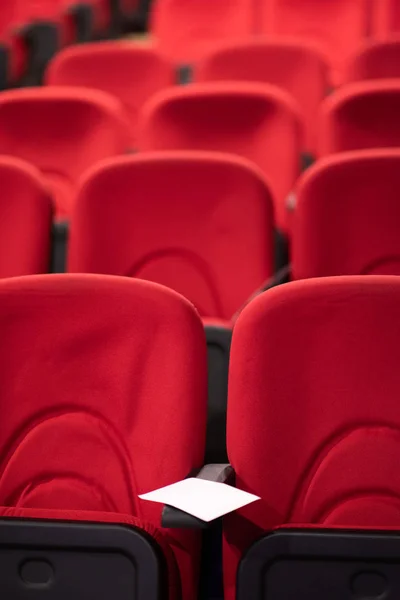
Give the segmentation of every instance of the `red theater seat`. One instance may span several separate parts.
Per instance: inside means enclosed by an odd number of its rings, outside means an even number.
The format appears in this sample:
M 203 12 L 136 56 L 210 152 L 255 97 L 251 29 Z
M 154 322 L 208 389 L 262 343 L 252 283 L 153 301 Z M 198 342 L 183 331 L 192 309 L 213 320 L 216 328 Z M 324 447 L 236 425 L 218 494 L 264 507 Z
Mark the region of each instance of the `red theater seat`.
M 333 70 L 332 74 L 334 85 L 341 82 L 346 61 L 357 48 L 367 32 L 369 0 L 307 0 L 265 0 L 261 5 L 261 28 L 264 33 L 271 34 L 291 35 L 305 38 L 316 43 L 325 51 L 331 62 Z
M 353 57 L 348 66 L 346 78 L 348 82 L 373 79 L 387 79 L 400 77 L 400 36 L 392 37 L 386 40 L 373 40 L 369 41 L 359 49 L 358 53 Z
M 218 81 L 249 81 L 273 84 L 284 89 L 294 97 L 300 106 L 306 125 L 306 138 L 305 142 L 307 150 L 313 151 L 315 147 L 315 115 L 328 89 L 328 66 L 322 54 L 306 41 L 296 39 L 265 37 L 227 43 L 216 47 L 197 66 L 195 73 L 195 78 L 197 82 Z
M 288 229 L 288 217 L 286 201 L 300 170 L 300 153 L 302 145 L 302 129 L 297 104 L 285 91 L 267 84 L 239 83 L 226 83 L 191 84 L 160 93 L 145 105 L 139 125 L 138 150 L 202 150 L 224 152 L 239 155 L 250 160 L 260 167 L 270 183 L 274 198 L 276 223 L 284 230 Z
M 391 80 L 362 82 L 347 85 L 327 99 L 322 106 L 319 133 L 319 155 L 325 155 L 338 152 L 375 148 L 396 147 L 400 146 L 400 115 L 399 111 L 400 95 L 400 80 Z
M 397 349 L 400 332 L 400 278 L 375 276 L 324 278 L 291 283 L 271 289 L 247 306 L 235 324 L 231 352 L 227 431 L 228 454 L 235 471 L 237 487 L 260 496 L 261 500 L 226 518 L 224 537 L 224 568 L 226 600 L 235 599 L 235 580 L 240 559 L 254 541 L 278 527 L 298 524 L 323 527 L 398 528 L 400 524 L 400 480 L 397 460 L 400 450 L 400 374 Z M 373 559 L 362 545 L 354 569 L 348 572 L 346 564 L 353 552 L 344 537 L 331 554 L 315 550 L 313 556 L 294 562 L 289 555 L 300 551 L 300 542 L 292 539 L 271 556 L 258 554 L 252 564 L 252 580 L 240 599 L 322 598 L 373 597 L 390 588 L 390 579 L 397 576 L 392 565 L 387 579 L 380 580 L 379 550 Z M 315 587 L 307 594 L 298 583 L 302 578 L 314 578 Z M 243 563 L 239 572 L 239 583 L 245 567 Z
M 400 206 L 399 202 L 400 188 L 400 149 L 394 150 L 376 150 L 346 153 L 329 157 L 318 162 L 305 174 L 298 184 L 296 214 L 292 240 L 292 274 L 294 279 L 340 275 L 383 274 L 400 275 Z
M 70 47 L 57 55 L 51 63 L 47 73 L 47 83 L 51 85 L 61 85 L 84 86 L 95 88 L 108 92 L 119 98 L 124 105 L 131 123 L 132 139 L 135 140 L 138 112 L 144 103 L 155 93 L 174 84 L 175 80 L 174 68 L 152 48 L 136 46 L 131 43 L 112 41 Z
M 101 164 L 90 173 L 82 185 L 72 217 L 70 234 L 69 271 L 114 274 L 151 280 L 169 286 L 193 301 L 202 316 L 229 320 L 254 291 L 272 276 L 274 268 L 273 227 L 273 213 L 271 195 L 261 174 L 249 163 L 241 158 L 209 153 L 172 152 L 142 155 L 113 159 Z
M 396 0 L 374 0 L 374 9 L 373 28 L 375 36 L 382 38 L 386 37 L 392 33 L 400 33 L 400 3 Z
M 251 35 L 255 30 L 255 16 L 253 10 L 253 0 L 199 0 L 154 0 L 151 18 L 151 32 L 162 53 L 177 63 L 187 64 L 197 60 L 216 43 L 224 39 L 233 39 Z
M 27 163 L 10 157 L 0 156 L 0 278 L 24 275 L 46 273 L 50 265 L 50 251 L 52 216 L 52 204 L 39 173 L 36 169 Z
M 32 163 L 41 171 L 54 198 L 58 217 L 64 217 L 68 215 L 73 204 L 75 191 L 78 180 L 85 170 L 99 160 L 123 152 L 129 145 L 128 125 L 119 102 L 104 92 L 79 88 L 34 88 L 8 91 L 0 94 L 0 153 L 17 157 Z
M 114 277 L 87 275 L 46 275 L 0 281 L 0 325 L 3 352 L 2 357 L 0 403 L 1 410 L 0 453 L 1 458 L 0 504 L 16 510 L 6 511 L 5 516 L 21 517 L 21 509 L 65 510 L 70 519 L 75 520 L 75 511 L 91 511 L 136 517 L 136 525 L 152 535 L 161 522 L 161 505 L 139 500 L 138 495 L 178 481 L 203 464 L 207 396 L 206 383 L 206 348 L 202 324 L 192 305 L 176 293 L 153 283 Z M 165 532 L 169 546 L 173 549 L 180 570 L 184 600 L 192 600 L 195 595 L 200 540 L 189 531 Z M 135 590 L 135 583 L 125 579 L 127 589 Z M 87 558 L 84 541 L 81 561 Z M 150 530 L 144 523 L 153 524 Z

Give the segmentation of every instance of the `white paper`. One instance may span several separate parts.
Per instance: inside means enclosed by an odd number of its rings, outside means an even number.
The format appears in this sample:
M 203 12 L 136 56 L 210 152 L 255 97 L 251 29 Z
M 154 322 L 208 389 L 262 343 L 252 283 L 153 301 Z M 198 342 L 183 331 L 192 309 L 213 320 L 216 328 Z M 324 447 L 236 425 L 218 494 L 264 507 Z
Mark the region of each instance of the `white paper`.
M 259 497 L 237 489 L 228 485 L 197 478 L 189 478 L 184 480 L 157 490 L 138 496 L 144 500 L 166 504 L 190 514 L 206 522 L 214 520 L 260 499 Z

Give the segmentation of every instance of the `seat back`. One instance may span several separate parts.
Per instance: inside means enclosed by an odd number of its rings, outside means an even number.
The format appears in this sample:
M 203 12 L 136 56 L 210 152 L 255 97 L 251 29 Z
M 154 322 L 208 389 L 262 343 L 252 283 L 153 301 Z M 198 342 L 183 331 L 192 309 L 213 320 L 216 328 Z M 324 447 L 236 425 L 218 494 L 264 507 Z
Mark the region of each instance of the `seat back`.
M 254 0 L 204 0 L 154 0 L 151 18 L 151 31 L 162 53 L 171 59 L 179 63 L 186 64 L 198 60 L 214 43 L 224 39 L 240 38 L 250 35 L 254 32 L 255 24 L 253 8 Z
M 400 229 L 400 150 L 377 150 L 347 153 L 323 159 L 314 165 L 298 184 L 296 214 L 292 242 L 292 276 L 296 279 L 340 275 L 383 274 L 400 275 L 400 242 L 398 233 Z
M 228 456 L 235 470 L 237 488 L 259 495 L 263 499 L 227 519 L 225 535 L 225 570 L 227 597 L 233 599 L 237 562 L 240 556 L 261 533 L 283 524 L 321 524 L 327 526 L 400 526 L 400 478 L 396 460 L 400 450 L 400 372 L 398 368 L 397 350 L 400 333 L 399 303 L 400 299 L 400 278 L 372 276 L 323 278 L 291 283 L 273 289 L 260 296 L 245 308 L 235 325 L 231 351 L 227 429 Z
M 375 148 L 383 148 L 398 147 L 400 143 L 400 119 L 398 110 L 400 99 L 400 82 L 396 80 L 387 80 L 378 82 L 372 81 L 352 84 L 344 87 L 329 98 L 322 104 L 319 132 L 319 155 L 325 155 L 337 152 Z
M 121 153 L 128 147 L 129 142 L 128 127 L 121 106 L 117 100 L 102 92 L 78 88 L 34 88 L 3 92 L 0 98 L 0 153 L 17 157 L 32 163 L 41 171 L 54 198 L 58 217 L 69 215 L 73 203 L 77 181 L 84 171 L 98 160 Z
M 270 33 L 296 36 L 306 38 L 318 44 L 330 58 L 333 69 L 333 83 L 336 84 L 341 82 L 346 61 L 357 48 L 367 32 L 369 0 L 310 0 L 269 0 L 262 3 L 264 9 L 260 22 L 263 33 Z
M 48 68 L 46 80 L 51 85 L 90 87 L 107 92 L 115 96 L 121 101 L 130 120 L 131 128 L 132 142 L 135 141 L 138 112 L 144 103 L 155 93 L 175 83 L 174 67 L 155 50 L 149 47 L 136 46 L 131 43 L 112 41 L 73 46 L 56 55 Z
M 392 37 L 387 40 L 373 40 L 366 43 L 352 59 L 349 64 L 347 72 L 347 80 L 351 82 L 356 81 L 374 79 L 387 79 L 400 77 L 400 36 L 398 37 Z
M 286 90 L 298 103 L 305 121 L 307 134 L 305 143 L 308 150 L 313 151 L 315 144 L 315 115 L 328 89 L 328 66 L 322 54 L 306 41 L 295 39 L 267 37 L 239 42 L 230 42 L 217 47 L 198 64 L 195 73 L 195 78 L 197 82 L 218 81 L 249 81 L 273 84 Z
M 52 203 L 39 173 L 34 167 L 17 159 L 1 156 L 0 163 L 0 278 L 45 273 L 49 270 L 50 262 L 51 229 L 52 223 Z
M 300 152 L 302 141 L 302 130 L 297 105 L 285 91 L 266 84 L 236 83 L 221 83 L 195 84 L 159 94 L 147 103 L 142 113 L 139 127 L 138 146 L 140 150 L 202 150 L 224 152 L 239 155 L 250 160 L 260 167 L 270 183 L 275 205 L 275 217 L 279 227 L 286 229 L 288 219 L 285 202 L 300 169 Z
M 274 261 L 273 240 L 273 211 L 271 195 L 262 175 L 244 159 L 209 153 L 172 152 L 148 154 L 110 160 L 96 168 L 85 181 L 79 193 L 71 224 L 68 268 L 70 272 L 108 273 L 151 280 L 168 286 L 178 291 L 191 300 L 203 316 L 230 319 L 251 294 L 273 274 Z
M 382 38 L 386 37 L 391 33 L 400 33 L 400 4 L 395 0 L 375 0 L 374 4 L 375 12 L 373 22 L 373 28 L 375 36 Z

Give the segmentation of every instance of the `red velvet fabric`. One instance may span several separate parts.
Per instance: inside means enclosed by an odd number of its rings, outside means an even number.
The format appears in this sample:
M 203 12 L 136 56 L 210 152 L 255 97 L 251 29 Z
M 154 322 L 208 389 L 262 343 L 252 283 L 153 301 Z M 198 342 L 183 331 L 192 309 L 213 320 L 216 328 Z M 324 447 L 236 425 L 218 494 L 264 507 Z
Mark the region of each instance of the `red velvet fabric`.
M 400 143 L 400 122 L 398 110 L 400 99 L 400 80 L 393 79 L 391 80 L 369 81 L 350 84 L 345 86 L 331 96 L 322 104 L 319 127 L 319 154 L 323 156 L 334 153 L 355 150 L 398 147 Z
M 236 487 L 261 496 L 262 500 L 226 518 L 224 537 L 224 572 L 227 600 L 234 599 L 236 569 L 242 554 L 260 533 L 287 524 L 321 524 L 325 526 L 400 527 L 400 478 L 397 463 L 400 450 L 400 372 L 398 364 L 400 281 L 398 277 L 369 276 L 325 278 L 296 282 L 274 288 L 260 296 L 245 309 L 235 325 L 231 352 L 227 428 L 228 457 L 237 475 Z
M 39 172 L 33 166 L 20 160 L 0 155 L 0 278 L 24 275 L 46 273 L 49 269 L 52 217 L 52 204 Z
M 25 509 L 21 508 L 0 507 L 0 519 L 9 518 L 28 520 L 45 520 L 74 522 L 105 523 L 121 524 L 131 526 L 142 530 L 154 538 L 154 539 L 160 547 L 166 560 L 168 571 L 169 600 L 181 600 L 179 572 L 175 558 L 170 546 L 168 536 L 151 524 L 135 517 L 116 513 L 64 510 Z
M 181 293 L 194 303 L 202 316 L 228 320 L 256 288 L 273 273 L 274 264 L 273 213 L 271 194 L 261 174 L 248 162 L 239 158 L 216 154 L 177 152 L 146 154 L 115 159 L 102 163 L 89 174 L 81 188 L 71 222 L 68 268 L 70 272 L 95 272 L 137 277 L 166 285 Z
M 138 500 L 138 495 L 178 481 L 203 464 L 207 406 L 206 347 L 202 323 L 192 305 L 174 292 L 152 283 L 116 277 L 88 275 L 49 275 L 0 280 L 0 326 L 2 341 L 0 408 L 2 417 L 0 421 L 0 504 L 9 507 L 111 512 L 132 515 L 159 527 L 162 505 Z M 199 560 L 199 536 L 195 532 L 173 531 L 168 535 L 180 569 L 185 600 L 195 598 Z
M 54 198 L 58 217 L 67 216 L 71 210 L 78 180 L 87 168 L 99 160 L 124 152 L 129 145 L 129 127 L 121 106 L 118 100 L 103 92 L 81 88 L 67 88 L 49 87 L 47 88 L 28 88 L 2 92 L 0 99 L 0 153 L 20 158 L 32 163 L 41 171 Z
M 324 56 L 311 44 L 306 40 L 292 38 L 272 37 L 257 37 L 240 41 L 230 41 L 215 47 L 206 57 L 197 64 L 195 71 L 195 78 L 196 82 L 219 81 L 249 81 L 273 84 L 285 90 L 295 98 L 299 105 L 306 125 L 305 149 L 311 152 L 315 152 L 316 137 L 315 124 L 315 115 L 328 90 L 328 64 Z
M 144 106 L 139 125 L 138 148 L 143 151 L 156 150 L 201 150 L 222 152 L 239 155 L 252 161 L 261 169 L 269 181 L 274 198 L 275 215 L 278 226 L 285 230 L 288 228 L 287 198 L 299 173 L 303 133 L 300 111 L 296 102 L 287 92 L 269 84 L 224 82 L 197 84 L 178 87 L 158 94 Z
M 396 78 L 400 77 L 400 36 L 396 35 L 386 40 L 370 40 L 361 47 L 350 62 L 347 71 L 347 82 L 358 81 L 373 79 L 381 79 Z
M 332 81 L 334 85 L 342 83 L 346 63 L 348 59 L 360 44 L 368 32 L 370 0 L 307 0 L 259 0 L 261 17 L 260 16 L 261 29 L 264 34 L 271 34 L 290 35 L 304 38 L 319 44 L 322 51 L 328 56 L 332 66 Z
M 46 80 L 49 85 L 68 85 L 95 88 L 109 93 L 117 97 L 123 104 L 130 121 L 131 129 L 131 146 L 135 144 L 138 113 L 145 102 L 155 93 L 173 85 L 176 78 L 174 67 L 153 48 L 145 46 L 141 47 L 122 41 L 112 41 L 73 46 L 57 54 L 48 68 Z M 128 76 L 129 72 L 135 76 Z
M 374 35 L 382 39 L 386 38 L 392 33 L 400 33 L 400 5 L 397 0 L 372 0 L 374 8 L 373 25 L 373 31 Z
M 399 203 L 400 173 L 400 151 L 396 149 L 342 153 L 320 160 L 304 174 L 297 187 L 297 202 L 292 239 L 292 277 L 296 279 L 340 275 L 400 275 L 400 208 Z

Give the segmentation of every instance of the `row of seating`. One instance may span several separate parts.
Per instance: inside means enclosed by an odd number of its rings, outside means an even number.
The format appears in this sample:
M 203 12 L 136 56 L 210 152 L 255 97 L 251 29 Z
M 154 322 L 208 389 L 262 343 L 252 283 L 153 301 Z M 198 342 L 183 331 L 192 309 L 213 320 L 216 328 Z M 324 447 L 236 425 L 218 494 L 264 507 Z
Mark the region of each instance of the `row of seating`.
M 82 3 L 75 0 L 8 0 L 2 0 L 0 8 L 0 89 L 4 89 L 10 85 L 20 84 L 24 85 L 39 81 L 45 65 L 58 50 L 71 43 L 87 41 L 103 37 L 109 37 L 118 33 L 124 20 L 132 19 L 139 8 L 139 0 L 120 0 L 116 2 L 109 0 L 86 0 Z
M 150 29 L 162 52 L 176 62 L 185 64 L 196 62 L 215 42 L 254 35 L 292 35 L 312 40 L 325 53 L 333 69 L 334 83 L 341 82 L 344 63 L 367 35 L 384 37 L 392 32 L 400 32 L 400 12 L 397 0 L 304 0 L 219 0 L 216 7 L 212 1 L 196 0 L 185 2 L 178 0 L 154 0 Z
M 0 509 L 1 596 L 14 600 L 27 591 L 49 589 L 56 598 L 88 598 L 109 596 L 121 600 L 192 600 L 196 598 L 200 542 L 199 521 L 140 499 L 140 494 L 176 482 L 203 466 L 206 413 L 206 350 L 201 321 L 191 304 L 173 291 L 148 282 L 96 275 L 51 275 L 9 279 L 0 282 L 0 321 L 2 336 L 1 382 L 2 386 Z M 244 309 L 234 328 L 231 356 L 227 430 L 230 469 L 205 468 L 199 477 L 227 481 L 262 498 L 224 520 L 224 571 L 226 600 L 278 600 L 296 597 L 318 599 L 329 588 L 329 598 L 385 596 L 384 591 L 398 590 L 398 540 L 384 529 L 399 526 L 397 453 L 400 422 L 398 359 L 400 280 L 396 277 L 331 277 L 291 283 L 266 292 Z

